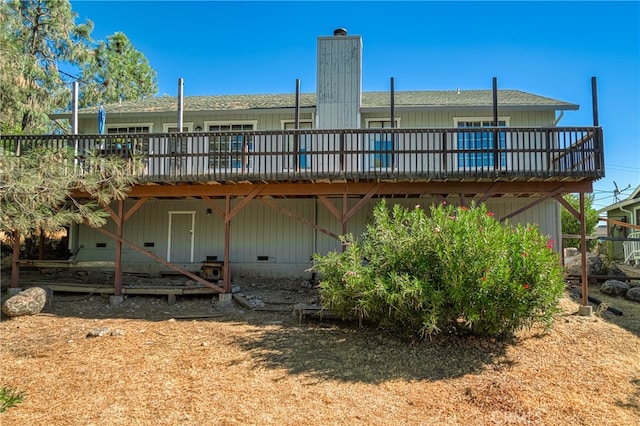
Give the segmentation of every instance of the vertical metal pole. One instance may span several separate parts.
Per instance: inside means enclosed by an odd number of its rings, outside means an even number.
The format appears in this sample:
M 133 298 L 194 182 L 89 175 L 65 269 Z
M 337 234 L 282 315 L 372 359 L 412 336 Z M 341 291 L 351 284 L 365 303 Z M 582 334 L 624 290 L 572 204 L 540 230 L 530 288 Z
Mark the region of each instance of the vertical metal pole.
M 394 77 L 390 77 L 390 112 L 391 128 L 395 128 L 395 90 Z
M 72 89 L 72 134 L 77 135 L 78 133 L 78 81 L 73 82 Z M 76 148 L 77 150 L 77 145 Z M 76 154 L 77 156 L 77 151 Z
M 72 134 L 77 136 L 78 132 L 78 81 L 74 81 L 72 88 Z M 74 171 L 78 166 L 79 142 L 76 137 L 74 140 Z
M 493 127 L 498 128 L 498 104 L 497 81 L 497 77 L 493 77 L 492 86 L 492 93 L 493 115 Z M 500 169 L 499 141 L 499 135 L 498 130 L 494 128 L 493 138 L 494 170 Z
M 295 98 L 295 107 L 294 124 L 295 130 L 299 130 L 300 126 L 300 79 L 296 79 Z M 300 149 L 299 142 L 299 135 L 297 132 L 294 136 L 294 144 L 293 148 L 294 152 L 294 170 L 298 171 L 300 167 L 300 157 L 299 153 Z
M 297 130 L 299 129 L 300 119 L 300 79 L 296 79 L 295 96 L 295 129 Z
M 181 133 L 183 130 L 183 89 L 184 83 L 183 78 L 179 78 L 178 81 L 178 110 L 177 125 L 178 133 Z
M 581 255 L 581 260 L 582 268 L 581 272 L 582 286 L 582 306 L 588 306 L 588 287 L 587 264 L 587 257 L 586 236 L 585 203 L 585 196 L 584 192 L 580 192 L 579 196 L 580 212 L 580 221 Z
M 592 100 L 593 122 L 593 126 L 598 128 L 599 124 L 598 110 L 597 87 L 597 81 L 595 76 L 594 75 L 591 79 L 592 95 Z
M 396 127 L 395 124 L 395 86 L 394 77 L 390 77 L 390 113 L 391 127 L 392 129 Z M 395 133 L 392 132 L 391 137 L 392 146 L 392 150 L 395 150 L 396 145 L 395 141 L 396 137 L 395 138 Z M 393 157 L 393 153 L 390 154 L 392 155 L 391 162 L 392 171 L 395 166 L 395 162 Z M 384 154 L 386 157 L 387 153 Z
M 497 83 L 497 77 L 493 77 L 492 84 L 492 93 L 493 97 L 492 101 L 493 109 L 493 126 L 497 127 L 498 125 L 498 104 Z

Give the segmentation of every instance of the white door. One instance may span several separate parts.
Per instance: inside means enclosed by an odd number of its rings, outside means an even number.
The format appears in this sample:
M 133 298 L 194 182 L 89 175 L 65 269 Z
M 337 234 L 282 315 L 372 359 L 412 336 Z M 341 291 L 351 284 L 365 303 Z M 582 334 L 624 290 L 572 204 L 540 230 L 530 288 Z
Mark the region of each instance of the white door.
M 169 211 L 169 218 L 168 245 L 167 257 L 167 261 L 174 263 L 189 263 L 193 262 L 194 252 L 194 239 L 195 211 Z

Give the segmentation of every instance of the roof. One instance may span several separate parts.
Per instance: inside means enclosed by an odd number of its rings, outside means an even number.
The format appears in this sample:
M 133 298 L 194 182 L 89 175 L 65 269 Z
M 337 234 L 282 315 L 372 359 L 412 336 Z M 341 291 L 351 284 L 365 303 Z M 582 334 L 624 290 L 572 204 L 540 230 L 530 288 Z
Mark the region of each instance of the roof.
M 640 184 L 631 194 L 629 197 L 624 200 L 618 202 L 605 207 L 597 211 L 599 213 L 606 212 L 617 209 L 626 207 L 626 206 L 635 204 L 640 203 Z
M 394 95 L 396 108 L 442 109 L 447 108 L 492 108 L 492 90 L 440 90 L 438 91 L 397 91 Z M 238 95 L 185 96 L 183 106 L 185 112 L 245 110 L 295 108 L 295 94 L 248 94 Z M 498 106 L 516 109 L 577 110 L 578 105 L 517 90 L 498 90 Z M 133 101 L 103 105 L 107 113 L 168 113 L 177 111 L 177 97 L 162 96 Z M 362 110 L 390 107 L 390 92 L 362 92 Z M 316 107 L 316 95 L 312 93 L 300 94 L 300 107 Z M 98 106 L 78 110 L 80 114 L 97 114 Z M 70 114 L 67 112 L 53 116 L 62 117 Z

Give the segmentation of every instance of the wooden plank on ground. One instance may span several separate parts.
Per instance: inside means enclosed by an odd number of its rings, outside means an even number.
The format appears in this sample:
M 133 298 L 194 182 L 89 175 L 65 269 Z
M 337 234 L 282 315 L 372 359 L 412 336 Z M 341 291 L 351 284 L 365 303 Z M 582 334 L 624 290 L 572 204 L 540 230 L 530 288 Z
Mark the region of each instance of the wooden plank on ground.
M 141 286 L 137 287 L 123 286 L 122 289 L 123 294 L 154 295 L 170 295 L 168 294 L 181 295 L 217 294 L 217 291 L 208 287 L 167 286 Z M 63 283 L 57 282 L 55 283 L 43 281 L 39 282 L 32 281 L 30 282 L 21 282 L 22 287 L 46 286 L 55 292 L 72 292 L 89 293 L 114 294 L 114 287 L 110 285 L 101 285 L 78 283 Z
M 89 268 L 114 268 L 114 261 L 92 261 L 72 262 L 64 260 L 28 260 L 24 259 L 18 261 L 20 266 L 27 266 L 43 268 L 82 268 L 80 269 Z
M 93 284 L 67 283 L 40 281 L 41 282 L 33 281 L 27 282 L 21 281 L 20 285 L 24 288 L 41 286 L 45 286 L 56 292 L 69 292 L 92 293 L 96 293 L 113 294 L 113 286 L 105 286 Z
M 332 311 L 324 309 L 321 306 L 313 304 L 295 304 L 293 313 L 298 315 L 300 321 L 306 317 L 310 317 L 322 319 L 324 318 L 331 319 L 340 319 L 340 316 L 336 313 Z
M 232 295 L 232 300 L 239 304 L 241 306 L 247 309 L 253 309 L 253 308 L 245 298 L 237 295 L 235 294 Z

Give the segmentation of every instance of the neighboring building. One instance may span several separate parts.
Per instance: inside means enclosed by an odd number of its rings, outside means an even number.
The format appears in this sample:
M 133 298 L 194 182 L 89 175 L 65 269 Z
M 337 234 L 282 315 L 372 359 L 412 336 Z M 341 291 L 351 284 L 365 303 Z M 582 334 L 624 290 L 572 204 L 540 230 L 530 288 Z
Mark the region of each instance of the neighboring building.
M 106 105 L 105 136 L 97 135 L 97 107 L 79 110 L 79 136 L 67 136 L 70 146 L 76 146 L 81 161 L 84 152 L 95 149 L 120 155 L 141 154 L 146 166 L 120 211 L 114 202 L 112 218 L 105 230 L 117 235 L 121 223 L 123 239 L 171 263 L 197 271 L 203 259 L 225 261 L 225 290 L 229 290 L 231 274 L 304 276 L 314 254 L 340 249 L 339 234 L 361 234 L 375 205 L 381 198 L 410 207 L 419 204 L 426 207 L 444 200 L 457 205 L 483 201 L 497 216 L 514 222 L 539 224 L 541 232 L 561 242 L 560 206 L 562 194 L 592 192 L 592 181 L 604 176 L 602 129 L 598 127 L 556 128 L 563 111 L 579 109 L 574 104 L 516 90 L 479 90 L 362 92 L 362 38 L 337 31 L 333 37 L 318 37 L 317 90 L 312 94 L 276 94 L 185 97 L 183 133 L 177 133 L 177 98 L 163 97 Z M 71 229 L 70 250 L 79 250 L 77 260 L 113 260 L 118 246 L 108 234 L 83 226 Z M 123 270 L 158 264 L 138 249 L 123 248 Z M 68 119 L 70 113 L 53 116 Z
M 618 238 L 626 238 L 634 234 L 633 238 L 640 238 L 640 184 L 631 194 L 627 199 L 617 202 L 597 211 L 599 215 L 606 213 L 606 219 L 609 220 L 607 228 L 607 237 Z M 616 241 L 614 239 L 610 245 L 613 249 L 613 258 L 627 262 L 640 262 L 640 244 L 631 242 Z M 627 247 L 626 253 L 624 245 L 628 246 Z

